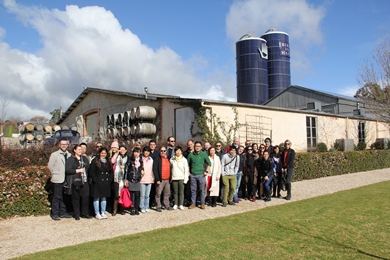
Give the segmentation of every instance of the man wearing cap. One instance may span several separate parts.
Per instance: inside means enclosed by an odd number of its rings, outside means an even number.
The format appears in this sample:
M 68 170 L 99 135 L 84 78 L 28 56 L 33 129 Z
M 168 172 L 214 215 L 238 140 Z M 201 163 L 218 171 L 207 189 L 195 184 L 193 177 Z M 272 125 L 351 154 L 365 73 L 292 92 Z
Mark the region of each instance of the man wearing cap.
M 233 203 L 233 198 L 237 182 L 236 175 L 238 171 L 240 162 L 239 161 L 239 156 L 236 155 L 236 148 L 233 144 L 229 149 L 229 153 L 227 153 L 223 155 L 221 163 L 222 169 L 222 178 L 224 187 L 223 202 L 223 207 L 226 207 L 227 204 L 231 205 L 235 205 L 234 201 Z
M 51 218 L 56 221 L 60 220 L 62 218 L 69 218 L 73 217 L 67 213 L 65 204 L 63 200 L 63 185 L 65 181 L 65 166 L 66 160 L 72 155 L 67 151 L 68 145 L 68 141 L 64 139 L 59 141 L 59 147 L 60 149 L 52 153 L 49 159 L 48 166 L 51 173 L 51 181 L 53 184 L 54 189 L 53 194 L 52 204 L 51 211 Z

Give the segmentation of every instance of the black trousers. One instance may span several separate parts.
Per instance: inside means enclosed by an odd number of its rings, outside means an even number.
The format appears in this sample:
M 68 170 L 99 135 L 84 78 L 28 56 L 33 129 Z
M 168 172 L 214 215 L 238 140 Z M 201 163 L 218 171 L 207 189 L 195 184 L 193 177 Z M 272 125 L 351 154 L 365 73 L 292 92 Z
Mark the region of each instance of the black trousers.
M 255 184 L 254 183 L 254 173 L 248 173 L 247 176 L 247 184 L 246 182 L 247 188 L 247 196 L 256 196 L 257 189 L 257 185 Z
M 133 204 L 132 206 L 135 210 L 135 212 L 138 212 L 139 211 L 140 201 L 140 191 L 130 191 L 131 199 Z
M 63 196 L 63 183 L 53 183 L 53 192 L 52 207 L 51 212 L 52 210 L 52 216 L 62 216 L 67 214 L 66 207 L 64 203 Z
M 81 202 L 81 216 L 85 216 L 89 215 L 89 186 L 90 185 L 86 184 L 85 185 L 78 187 L 73 186 L 72 189 L 72 193 L 71 197 L 74 214 L 74 218 L 80 217 L 80 200 Z

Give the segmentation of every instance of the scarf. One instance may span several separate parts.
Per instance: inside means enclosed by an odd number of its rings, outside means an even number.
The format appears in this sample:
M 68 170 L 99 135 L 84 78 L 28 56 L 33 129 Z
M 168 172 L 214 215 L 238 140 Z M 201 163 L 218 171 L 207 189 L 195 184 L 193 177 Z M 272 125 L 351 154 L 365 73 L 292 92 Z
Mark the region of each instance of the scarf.
M 175 158 L 177 162 L 181 160 L 183 156 L 184 155 L 179 155 L 181 156 L 175 156 Z

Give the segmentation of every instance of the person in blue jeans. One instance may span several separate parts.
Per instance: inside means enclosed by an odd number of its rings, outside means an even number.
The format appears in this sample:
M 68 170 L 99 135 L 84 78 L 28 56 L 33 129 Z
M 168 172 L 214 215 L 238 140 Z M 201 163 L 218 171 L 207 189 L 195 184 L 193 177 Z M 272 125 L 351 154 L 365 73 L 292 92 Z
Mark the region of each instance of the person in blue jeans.
M 263 182 L 262 183 L 264 188 L 265 194 L 265 199 L 263 199 L 267 202 L 271 201 L 271 189 L 272 183 L 274 176 L 274 164 L 270 156 L 268 151 L 264 151 L 260 169 L 262 169 L 262 173 L 261 174 Z
M 241 179 L 242 181 L 244 163 L 245 155 L 244 150 L 245 152 L 245 147 L 241 145 L 240 145 L 237 152 L 237 155 L 239 159 L 239 164 L 238 171 L 236 174 L 236 184 L 234 196 L 233 198 L 235 203 L 238 203 L 240 200 L 238 194 L 241 184 Z

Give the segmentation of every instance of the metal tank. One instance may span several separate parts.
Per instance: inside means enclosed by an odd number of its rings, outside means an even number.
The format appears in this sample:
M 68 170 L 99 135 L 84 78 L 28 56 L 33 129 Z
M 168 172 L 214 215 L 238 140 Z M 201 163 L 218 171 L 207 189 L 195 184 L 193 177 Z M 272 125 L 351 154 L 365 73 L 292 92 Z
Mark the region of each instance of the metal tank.
M 266 41 L 264 39 L 246 34 L 239 39 L 236 43 L 236 47 L 237 91 L 237 102 L 256 104 L 262 104 L 268 100 L 268 78 L 267 61 L 268 57 Z
M 287 88 L 291 85 L 290 60 L 290 56 L 289 35 L 284 32 L 278 31 L 274 28 L 270 28 L 264 35 L 260 36 L 267 41 L 268 53 L 268 88 L 269 100 Z

